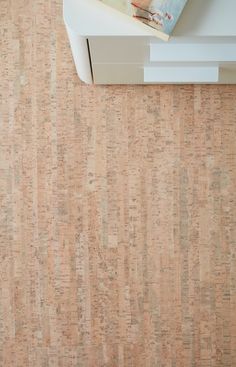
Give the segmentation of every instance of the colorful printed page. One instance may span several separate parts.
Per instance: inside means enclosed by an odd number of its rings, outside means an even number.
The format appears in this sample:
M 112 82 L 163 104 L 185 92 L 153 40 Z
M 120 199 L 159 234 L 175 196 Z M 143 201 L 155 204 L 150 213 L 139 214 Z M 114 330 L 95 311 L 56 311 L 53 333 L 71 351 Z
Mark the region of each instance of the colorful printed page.
M 151 27 L 156 29 L 160 38 L 167 39 L 172 32 L 181 14 L 184 7 L 188 0 L 100 0 L 104 3 L 132 17 L 137 20 L 142 22 Z M 164 33 L 162 38 L 161 33 Z

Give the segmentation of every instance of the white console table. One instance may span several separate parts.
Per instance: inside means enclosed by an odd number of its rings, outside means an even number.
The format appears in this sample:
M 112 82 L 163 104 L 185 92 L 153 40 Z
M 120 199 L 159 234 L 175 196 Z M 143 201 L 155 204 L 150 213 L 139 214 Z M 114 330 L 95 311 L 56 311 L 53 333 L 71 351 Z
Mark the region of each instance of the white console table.
M 136 84 L 169 83 L 193 83 L 236 84 L 236 0 L 189 0 L 174 31 L 170 41 L 166 43 L 154 37 L 152 29 L 133 19 L 105 5 L 98 0 L 64 0 L 63 8 L 65 25 L 67 30 L 76 67 L 79 76 L 85 83 L 108 84 Z

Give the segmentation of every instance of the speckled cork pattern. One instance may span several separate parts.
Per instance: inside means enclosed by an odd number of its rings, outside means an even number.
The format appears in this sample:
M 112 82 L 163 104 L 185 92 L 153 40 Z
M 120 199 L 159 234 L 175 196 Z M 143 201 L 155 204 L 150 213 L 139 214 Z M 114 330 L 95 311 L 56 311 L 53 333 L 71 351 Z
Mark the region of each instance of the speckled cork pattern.
M 77 77 L 62 19 L 62 0 L 1 0 L 0 7 L 0 279 L 0 367 L 236 367 L 236 86 L 88 86 L 81 83 Z

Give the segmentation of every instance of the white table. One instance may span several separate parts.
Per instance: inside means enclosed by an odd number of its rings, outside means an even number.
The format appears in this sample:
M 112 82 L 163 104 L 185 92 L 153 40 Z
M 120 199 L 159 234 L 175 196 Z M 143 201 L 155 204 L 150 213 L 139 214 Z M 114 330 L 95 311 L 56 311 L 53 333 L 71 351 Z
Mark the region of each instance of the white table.
M 185 8 L 169 42 L 165 42 L 154 37 L 152 29 L 105 5 L 98 0 L 64 0 L 63 12 L 66 26 L 78 75 L 85 83 L 108 84 L 136 84 L 169 83 L 210 83 L 215 84 L 236 83 L 236 0 L 189 0 Z

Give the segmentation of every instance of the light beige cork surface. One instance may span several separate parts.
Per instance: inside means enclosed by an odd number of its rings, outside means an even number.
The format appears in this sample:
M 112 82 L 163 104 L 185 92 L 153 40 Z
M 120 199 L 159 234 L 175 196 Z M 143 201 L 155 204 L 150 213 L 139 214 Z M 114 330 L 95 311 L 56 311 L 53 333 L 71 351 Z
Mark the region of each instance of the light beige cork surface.
M 62 0 L 0 0 L 0 280 L 0 367 L 236 367 L 236 96 L 236 86 L 86 86 L 77 79 L 62 19 Z

